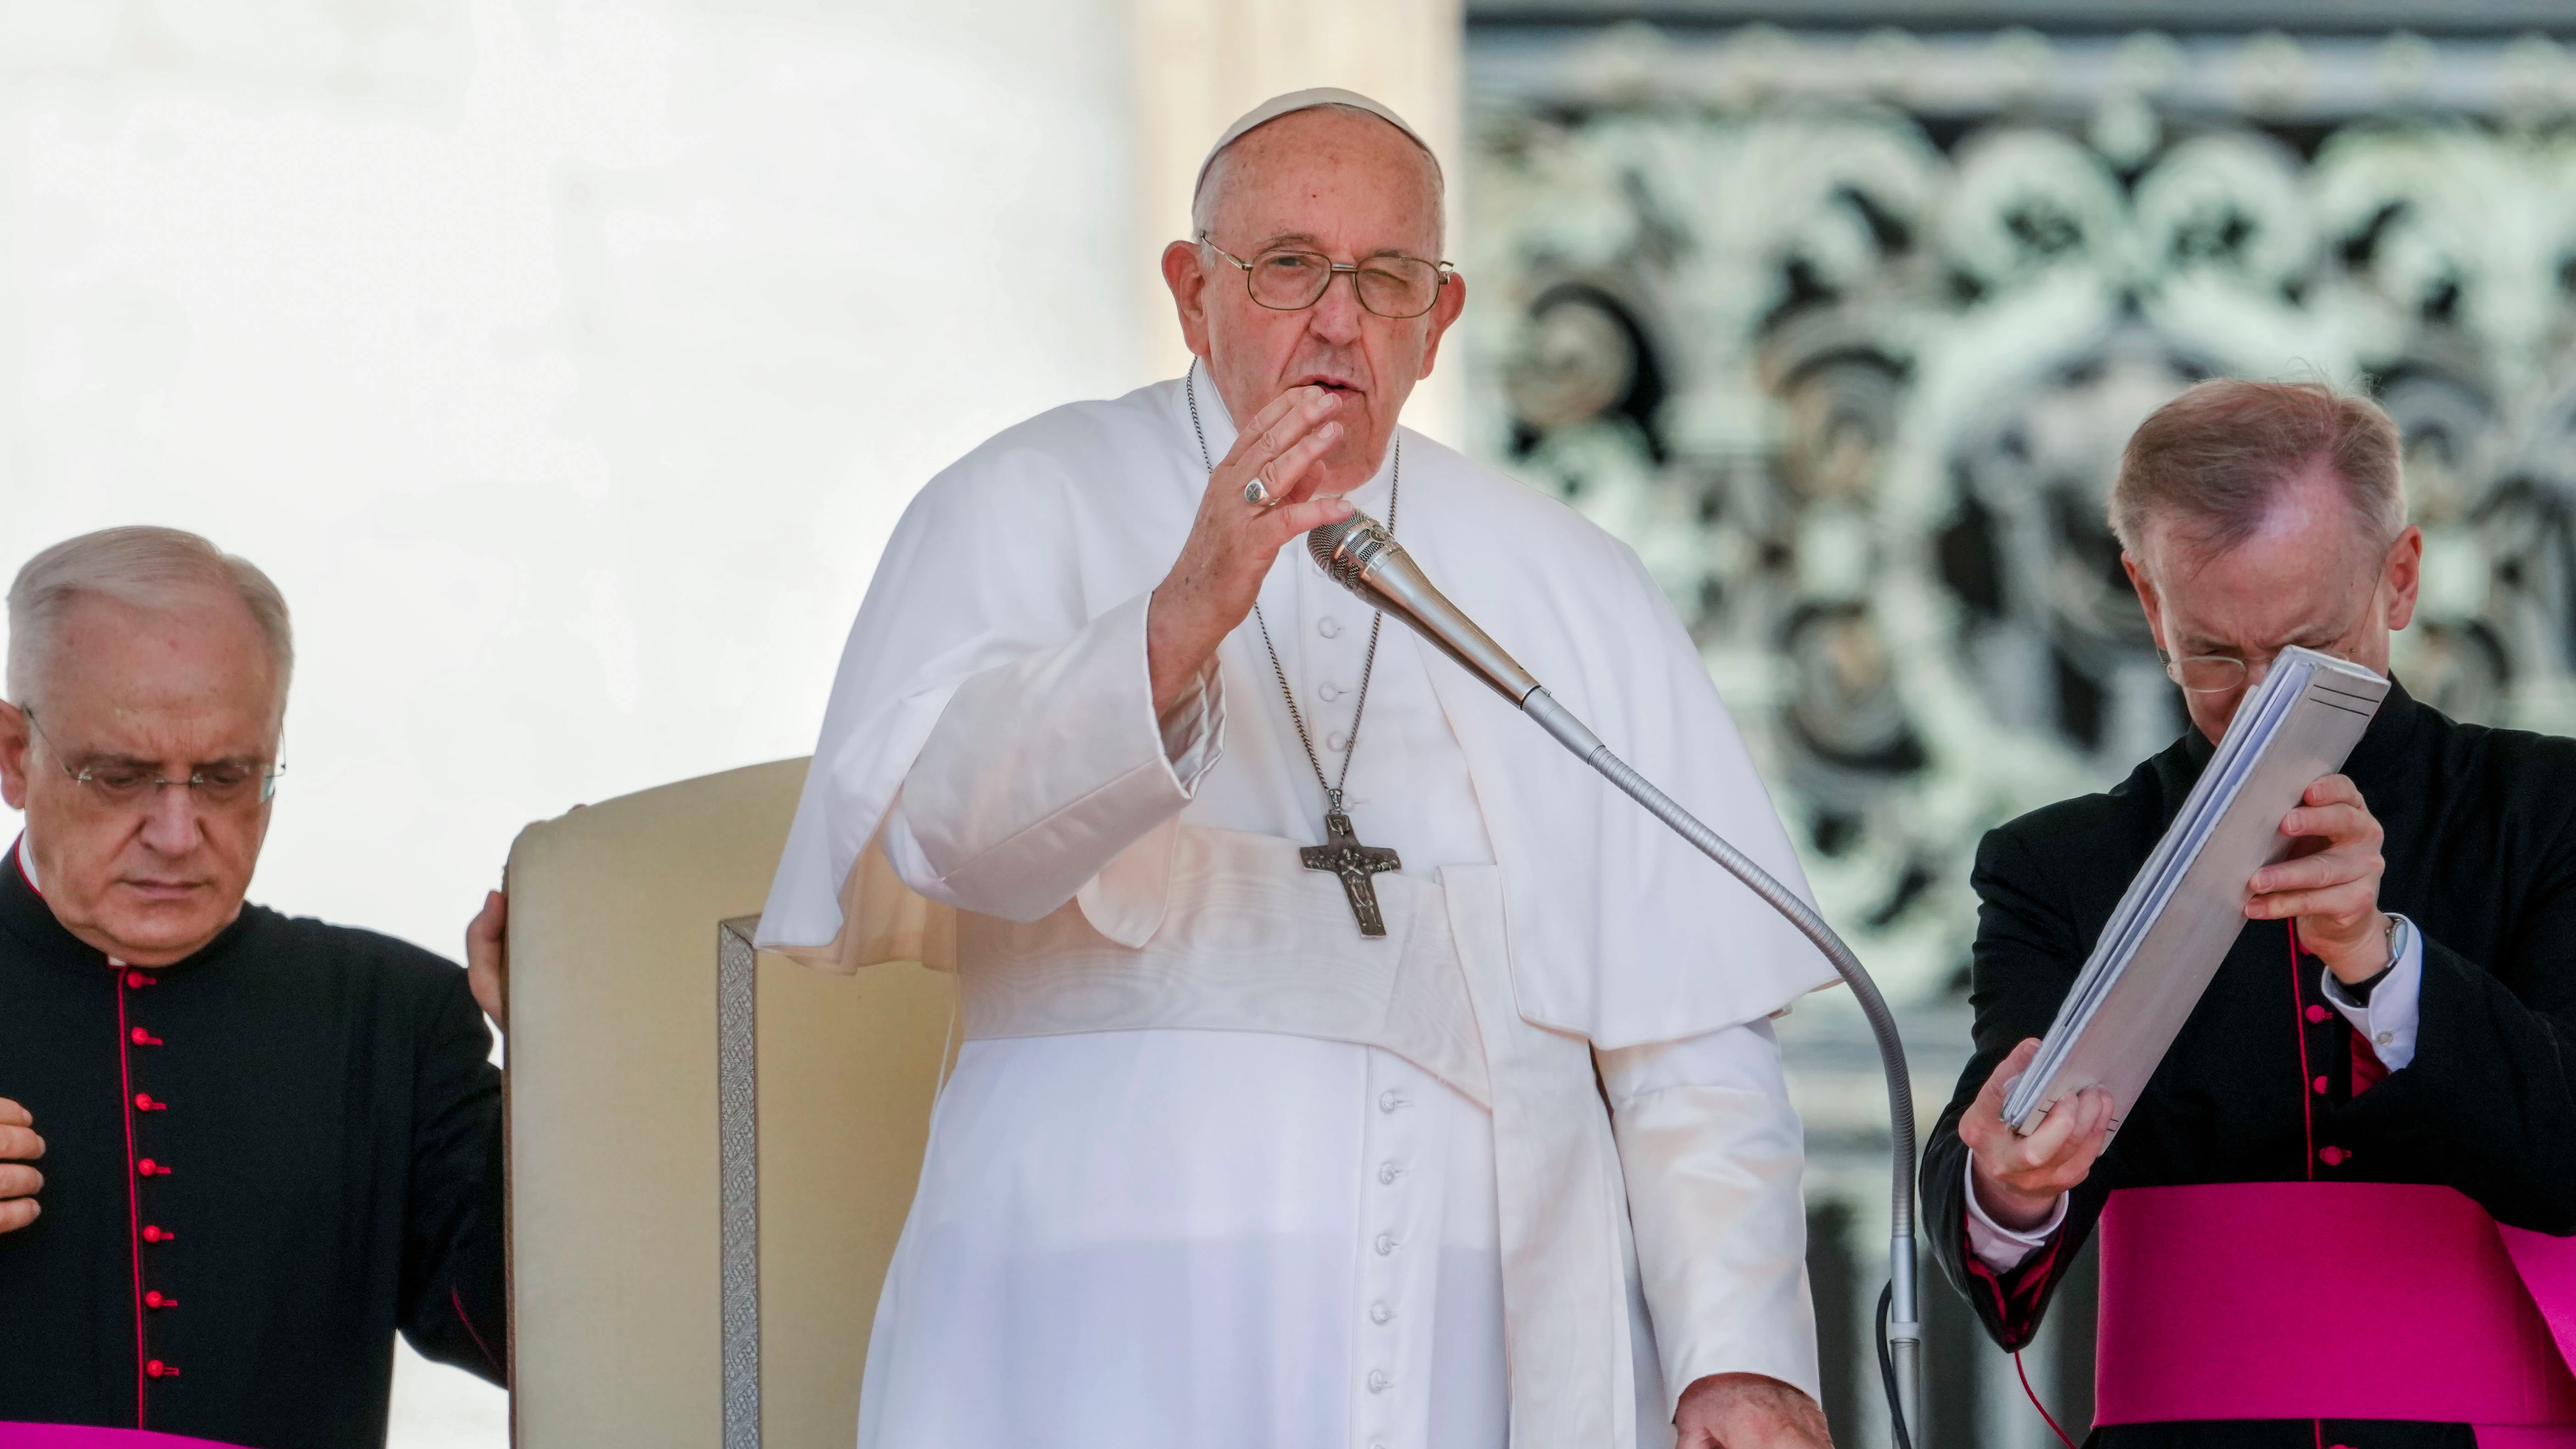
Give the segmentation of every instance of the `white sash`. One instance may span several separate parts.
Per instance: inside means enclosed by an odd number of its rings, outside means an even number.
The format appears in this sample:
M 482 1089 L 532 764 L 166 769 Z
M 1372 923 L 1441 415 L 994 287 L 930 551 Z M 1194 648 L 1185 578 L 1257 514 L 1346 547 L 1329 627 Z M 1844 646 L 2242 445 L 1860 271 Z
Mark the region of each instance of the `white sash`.
M 959 912 L 955 955 L 965 1035 L 977 1039 L 1156 1028 L 1265 1031 L 1369 1045 L 1398 1054 L 1492 1111 L 1512 1440 L 1517 1449 L 1635 1445 L 1638 1360 L 1632 1354 L 1624 1180 L 1587 1040 L 1526 1022 L 1515 1001 L 1499 867 L 1443 867 L 1438 883 L 1387 873 L 1374 879 L 1389 935 L 1380 941 L 1359 937 L 1339 878 L 1303 869 L 1293 841 L 1185 825 L 1179 831 L 1168 915 L 1143 947 L 1128 949 L 1099 934 L 1072 903 L 1029 924 Z

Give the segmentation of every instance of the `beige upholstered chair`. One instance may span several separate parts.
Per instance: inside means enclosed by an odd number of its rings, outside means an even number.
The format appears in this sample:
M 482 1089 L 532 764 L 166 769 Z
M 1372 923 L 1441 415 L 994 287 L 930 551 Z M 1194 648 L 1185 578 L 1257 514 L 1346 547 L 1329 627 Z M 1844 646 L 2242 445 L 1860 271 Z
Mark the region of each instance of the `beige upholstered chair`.
M 581 809 L 523 831 L 510 856 L 509 1130 L 515 1442 L 524 1449 L 657 1445 L 846 1449 L 855 1431 L 859 1378 L 878 1289 L 916 1182 L 952 1013 L 948 977 L 905 963 L 834 977 L 750 951 L 746 938 L 767 891 L 806 768 L 796 759 L 690 780 Z

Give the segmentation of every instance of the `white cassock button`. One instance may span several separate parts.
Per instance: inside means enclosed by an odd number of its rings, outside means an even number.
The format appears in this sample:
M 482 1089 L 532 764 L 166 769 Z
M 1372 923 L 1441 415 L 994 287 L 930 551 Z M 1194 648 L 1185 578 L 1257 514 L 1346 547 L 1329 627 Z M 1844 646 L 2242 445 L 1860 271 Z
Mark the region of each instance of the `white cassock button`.
M 1338 731 L 1329 734 L 1326 739 L 1327 751 L 1333 753 L 1342 753 L 1347 749 L 1348 743 L 1347 736 Z
M 1378 1100 L 1378 1104 L 1382 1112 L 1392 1114 L 1405 1105 L 1405 1100 L 1394 1091 L 1390 1090 L 1382 1093 Z
M 1382 1325 L 1390 1321 L 1394 1315 L 1392 1308 L 1382 1300 L 1372 1305 L 1369 1315 L 1373 1323 Z
M 1391 1385 L 1391 1378 L 1382 1371 L 1372 1370 L 1368 1377 L 1367 1386 L 1372 1393 L 1384 1393 Z
M 2393 1041 L 2393 1033 L 2384 1031 L 2377 1034 L 2374 1040 L 2380 1046 L 2390 1045 Z
M 1378 1180 L 1384 1185 L 1392 1185 L 1402 1173 L 1403 1169 L 1394 1162 L 1389 1162 L 1382 1164 L 1378 1174 Z
M 1382 1256 L 1391 1255 L 1397 1246 L 1397 1241 L 1391 1235 L 1382 1233 L 1374 1241 L 1375 1250 Z
M 1317 692 L 1320 698 L 1326 702 L 1333 702 L 1339 699 L 1344 691 L 1338 686 L 1327 681 L 1319 686 Z
M 1329 639 L 1337 638 L 1341 631 L 1337 621 L 1331 617 L 1327 616 L 1319 620 L 1317 626 L 1319 634 L 1323 637 Z

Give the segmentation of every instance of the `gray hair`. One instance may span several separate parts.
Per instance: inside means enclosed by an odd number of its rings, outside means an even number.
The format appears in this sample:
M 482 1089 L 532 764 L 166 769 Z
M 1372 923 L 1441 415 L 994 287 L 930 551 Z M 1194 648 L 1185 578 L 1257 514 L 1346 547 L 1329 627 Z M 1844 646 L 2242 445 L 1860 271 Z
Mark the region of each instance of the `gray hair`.
M 2109 521 L 2124 551 L 2143 560 L 2150 525 L 2167 522 L 2189 546 L 2221 554 L 2252 536 L 2283 489 L 2307 470 L 2322 465 L 2341 489 L 2364 543 L 2384 551 L 2407 526 L 2407 508 L 2402 483 L 2403 443 L 2399 428 L 2376 403 L 2317 381 L 2277 382 L 2224 378 L 2200 382 L 2161 406 L 2138 427 L 2124 449 L 2108 509 Z
M 7 594 L 8 643 L 6 681 L 10 698 L 22 706 L 34 701 L 42 668 L 56 648 L 56 635 L 71 604 L 83 595 L 105 596 L 144 609 L 162 608 L 187 591 L 209 587 L 230 589 L 246 607 L 264 637 L 276 668 L 278 701 L 282 709 L 293 667 L 292 626 L 284 597 L 265 573 L 244 558 L 225 554 L 202 536 L 172 528 L 136 525 L 103 529 L 60 542 L 38 553 L 19 571 Z
M 1308 111 L 1325 110 L 1372 119 L 1388 126 L 1416 146 L 1429 163 L 1434 181 L 1432 189 L 1434 237 L 1445 238 L 1445 176 L 1434 153 L 1409 128 L 1363 106 L 1327 101 L 1292 110 L 1251 128 L 1227 142 L 1205 163 L 1193 196 L 1191 212 L 1192 240 L 1205 245 L 1213 233 L 1217 209 L 1232 173 L 1234 152 L 1242 140 L 1268 125 Z

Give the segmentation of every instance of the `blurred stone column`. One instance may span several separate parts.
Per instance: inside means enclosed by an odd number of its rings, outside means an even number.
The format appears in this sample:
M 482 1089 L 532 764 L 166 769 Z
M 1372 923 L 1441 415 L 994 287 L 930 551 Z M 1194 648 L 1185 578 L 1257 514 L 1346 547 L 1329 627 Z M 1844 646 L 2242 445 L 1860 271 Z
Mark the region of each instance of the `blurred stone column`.
M 1272 95 L 1315 86 L 1336 86 L 1365 93 L 1394 109 L 1431 141 L 1450 187 L 1448 255 L 1458 255 L 1457 223 L 1464 210 L 1460 75 L 1463 34 L 1462 0 L 1132 0 L 1134 99 L 1140 161 L 1140 289 L 1147 315 L 1141 332 L 1153 376 L 1177 376 L 1188 360 L 1158 268 L 1162 245 L 1188 236 L 1192 185 L 1207 147 L 1236 118 Z M 1406 408 L 1405 423 L 1453 445 L 1461 439 L 1463 353 L 1454 333 L 1433 376 L 1422 384 Z
M 1876 1382 L 1875 1338 L 1864 1345 L 1859 1306 L 1862 1293 L 1851 1243 L 1854 1212 L 1846 1201 L 1815 1201 L 1807 1213 L 1807 1265 L 1818 1336 L 1821 1404 L 1835 1443 L 1858 1444 L 1863 1420 L 1860 1404 L 1862 1360 L 1866 1357 L 1871 1384 Z

